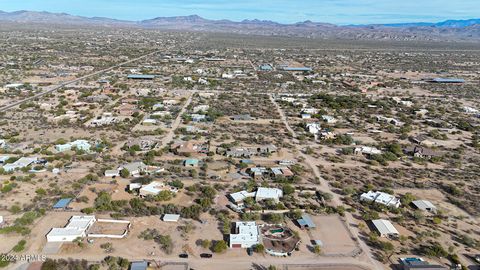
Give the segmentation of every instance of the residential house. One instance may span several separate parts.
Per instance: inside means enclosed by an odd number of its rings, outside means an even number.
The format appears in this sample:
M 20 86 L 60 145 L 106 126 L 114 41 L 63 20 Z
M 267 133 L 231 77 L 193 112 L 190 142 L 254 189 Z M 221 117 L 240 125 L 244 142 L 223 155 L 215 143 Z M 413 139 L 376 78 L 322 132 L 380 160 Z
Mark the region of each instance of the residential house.
M 365 201 L 378 203 L 384 205 L 388 207 L 398 208 L 401 204 L 399 199 L 392 195 L 382 192 L 376 191 L 369 191 L 366 193 L 361 194 L 360 199 L 361 201 Z
M 258 202 L 259 201 L 265 200 L 267 199 L 271 199 L 278 203 L 279 202 L 281 197 L 283 197 L 283 192 L 281 189 L 275 188 L 271 188 L 259 187 L 256 192 L 255 200 Z
M 231 120 L 236 121 L 251 121 L 256 119 L 252 117 L 248 114 L 243 114 L 241 115 L 234 115 L 230 117 Z
M 90 151 L 91 147 L 90 143 L 88 141 L 84 140 L 76 140 L 72 142 L 71 143 L 55 145 L 55 150 L 59 152 L 63 152 L 72 150 L 72 148 L 74 148 L 78 150 L 82 150 L 88 152 Z
M 139 175 L 142 173 L 147 172 L 148 167 L 147 166 L 147 165 L 142 162 L 131 162 L 120 167 L 119 170 L 120 172 L 122 169 L 126 169 L 129 171 L 130 175 L 135 176 Z
M 354 154 L 357 155 L 361 154 L 365 155 L 369 157 L 373 155 L 378 155 L 382 154 L 382 151 L 374 147 L 362 146 L 360 147 L 356 147 L 354 150 Z
M 67 225 L 63 228 L 52 228 L 50 232 L 46 236 L 48 242 L 73 242 L 75 239 L 85 237 L 87 236 L 87 230 L 94 224 L 96 220 L 94 216 L 72 216 Z
M 326 115 L 322 115 L 322 117 L 323 121 L 329 124 L 333 124 L 337 122 L 337 118 L 336 120 L 333 116 Z
M 199 122 L 206 121 L 206 115 L 200 114 L 191 114 L 190 117 L 191 118 L 193 122 Z
M 171 149 L 176 153 L 180 155 L 186 155 L 198 153 L 208 153 L 208 147 L 201 144 L 198 144 L 191 141 L 186 141 L 188 142 L 183 142 L 175 144 L 172 145 Z
M 142 138 L 144 139 L 138 138 L 134 138 L 136 139 L 132 139 L 126 142 L 125 147 L 128 149 L 138 146 L 140 150 L 145 151 L 155 148 L 156 144 L 157 144 L 156 141 L 150 139 Z
M 195 106 L 192 111 L 195 113 L 206 112 L 208 111 L 210 107 L 208 106 L 210 105 L 197 105 L 199 106 Z
M 383 116 L 376 116 L 377 121 L 380 122 L 381 122 L 394 125 L 395 126 L 400 126 L 404 125 L 404 123 L 394 118 L 385 117 Z
M 316 135 L 320 132 L 321 128 L 320 124 L 318 123 L 308 123 L 307 125 L 306 123 L 306 128 L 309 133 L 315 135 Z
M 144 119 L 142 122 L 142 125 L 148 126 L 157 125 L 157 120 L 155 119 L 146 118 L 148 119 Z
M 441 153 L 428 148 L 423 147 L 419 146 L 412 146 L 404 148 L 404 153 L 412 156 L 421 158 L 430 159 L 436 157 L 441 157 L 442 155 Z
M 187 167 L 198 167 L 199 161 L 198 159 L 187 159 L 185 160 L 184 161 L 184 166 Z
M 421 145 L 423 145 L 429 147 L 435 146 L 437 143 L 428 138 L 426 135 L 420 135 L 411 137 L 410 136 L 410 140 L 414 143 Z
M 139 194 L 141 197 L 158 195 L 161 191 L 169 191 L 173 193 L 177 193 L 178 189 L 174 187 L 167 186 L 163 183 L 158 181 L 154 181 L 146 185 L 142 185 L 139 190 Z
M 273 167 L 271 168 L 272 174 L 275 177 L 279 176 L 290 177 L 294 176 L 293 172 L 287 167 Z
M 258 69 L 260 70 L 258 71 L 266 71 L 264 72 L 272 71 L 273 69 L 272 65 L 270 64 L 263 64 L 261 65 L 260 65 Z
M 255 221 L 248 222 L 235 222 L 235 233 L 230 234 L 229 240 L 229 244 L 230 248 L 250 248 L 260 243 L 260 236 L 258 228 Z
M 36 157 L 22 157 L 13 163 L 5 164 L 3 167 L 4 171 L 7 172 L 15 171 L 15 170 L 30 166 L 30 165 L 39 161 Z
M 412 258 L 401 258 L 399 259 L 400 265 L 400 269 L 405 270 L 448 270 L 449 268 L 439 265 L 430 264 L 430 263 L 420 258 L 414 258 L 410 257 Z

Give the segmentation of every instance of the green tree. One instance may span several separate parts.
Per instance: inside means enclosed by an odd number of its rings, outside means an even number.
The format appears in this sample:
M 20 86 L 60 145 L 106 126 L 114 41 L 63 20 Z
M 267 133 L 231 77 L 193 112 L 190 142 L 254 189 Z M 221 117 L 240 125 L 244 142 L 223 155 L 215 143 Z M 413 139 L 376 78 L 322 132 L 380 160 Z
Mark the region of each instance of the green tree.
M 222 253 L 226 251 L 228 247 L 227 243 L 223 240 L 220 240 L 215 242 L 212 248 L 213 252 L 218 253 Z
M 128 169 L 124 168 L 120 171 L 120 176 L 124 178 L 128 178 L 130 175 L 130 173 Z

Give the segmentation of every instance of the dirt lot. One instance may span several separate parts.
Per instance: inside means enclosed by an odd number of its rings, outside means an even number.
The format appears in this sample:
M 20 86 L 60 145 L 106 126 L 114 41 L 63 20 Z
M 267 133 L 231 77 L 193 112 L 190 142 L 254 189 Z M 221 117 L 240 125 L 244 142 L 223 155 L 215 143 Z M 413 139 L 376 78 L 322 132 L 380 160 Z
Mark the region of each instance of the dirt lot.
M 327 216 L 311 216 L 317 227 L 309 230 L 309 235 L 311 240 L 321 240 L 324 245 L 322 249 L 324 255 L 343 254 L 351 252 L 356 248 L 355 242 L 351 239 L 350 235 L 344 225 L 339 216 L 333 215 Z
M 124 231 L 128 229 L 128 224 L 124 223 L 103 222 L 97 222 L 92 225 L 88 232 L 90 234 L 104 234 L 117 235 L 121 235 L 125 232 Z

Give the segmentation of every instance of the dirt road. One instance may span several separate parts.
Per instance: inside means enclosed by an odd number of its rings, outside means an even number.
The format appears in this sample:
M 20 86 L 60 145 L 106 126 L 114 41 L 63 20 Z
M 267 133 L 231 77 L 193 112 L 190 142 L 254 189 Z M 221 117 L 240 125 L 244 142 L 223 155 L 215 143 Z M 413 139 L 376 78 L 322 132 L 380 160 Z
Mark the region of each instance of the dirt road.
M 187 108 L 191 102 L 195 91 L 192 91 L 189 96 L 178 115 L 172 125 L 165 137 L 162 139 L 161 144 L 159 147 L 162 148 L 168 145 L 173 139 L 175 134 L 175 130 L 178 128 L 181 123 L 182 119 L 182 115 L 185 113 Z
M 311 168 L 315 176 L 320 180 L 320 186 L 317 186 L 321 191 L 329 193 L 333 195 L 332 202 L 335 207 L 344 206 L 344 205 L 339 194 L 332 192 L 332 191 L 327 181 L 322 177 L 317 165 L 319 165 L 317 160 L 310 156 L 303 153 L 302 152 L 303 149 L 299 149 L 299 155 L 304 158 L 304 162 Z M 360 247 L 365 255 L 369 265 L 375 269 L 384 269 L 380 262 L 376 261 L 369 246 L 363 241 L 359 237 L 359 231 L 357 228 L 356 223 L 353 217 L 350 213 L 345 213 L 345 222 L 347 227 L 350 231 L 358 240 Z M 282 121 L 287 129 L 291 134 L 293 138 L 297 138 L 297 134 L 290 126 L 284 112 L 283 111 L 275 100 L 272 94 L 268 95 L 277 109 Z

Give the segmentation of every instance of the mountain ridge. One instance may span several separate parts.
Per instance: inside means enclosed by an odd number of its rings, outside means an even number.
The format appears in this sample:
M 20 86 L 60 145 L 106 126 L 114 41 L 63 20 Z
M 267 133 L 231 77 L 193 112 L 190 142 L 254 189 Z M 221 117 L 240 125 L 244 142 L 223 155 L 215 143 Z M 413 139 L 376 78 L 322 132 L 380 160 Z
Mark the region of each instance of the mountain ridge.
M 218 20 L 210 20 L 197 15 L 162 17 L 136 21 L 121 20 L 104 17 L 88 17 L 72 15 L 67 13 L 56 13 L 21 10 L 12 12 L 0 11 L 0 21 L 20 23 L 35 23 L 57 25 L 75 25 L 121 27 L 131 27 L 151 29 L 189 31 L 214 32 L 265 35 L 277 35 L 316 38 L 376 39 L 409 40 L 476 40 L 480 39 L 480 19 L 456 20 L 447 20 L 435 23 L 424 22 L 414 23 L 378 24 L 358 25 L 339 25 L 321 22 L 306 21 L 287 24 L 269 20 L 247 19 L 240 21 L 234 21 L 226 19 Z

